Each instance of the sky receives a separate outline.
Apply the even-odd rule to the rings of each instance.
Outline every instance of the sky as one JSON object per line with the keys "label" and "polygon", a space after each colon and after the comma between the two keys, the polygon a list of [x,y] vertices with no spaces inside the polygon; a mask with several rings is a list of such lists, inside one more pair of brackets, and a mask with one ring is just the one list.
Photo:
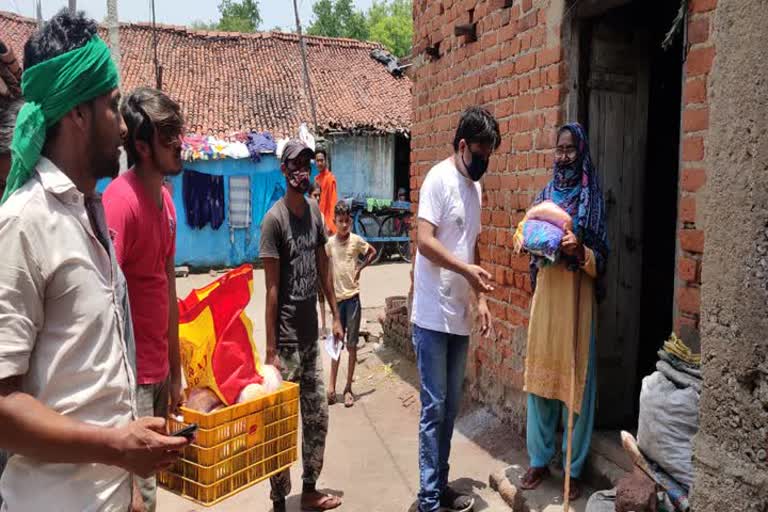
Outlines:
{"label": "sky", "polygon": [[[210,21],[218,19],[218,8],[219,0],[155,0],[156,22],[175,25],[188,25],[195,21]],[[291,0],[258,0],[263,21],[261,29],[268,30],[277,27],[289,30],[296,26]],[[118,0],[118,14],[121,21],[151,21],[150,0]],[[8,11],[33,17],[35,0],[0,0],[0,11]],[[77,7],[95,19],[103,20],[106,14],[106,0],[77,0]],[[43,18],[49,18],[60,9],[68,5],[68,0],[42,0]],[[304,27],[311,21],[313,0],[298,0],[301,22]],[[354,0],[358,9],[367,10],[371,5],[373,0]]]}

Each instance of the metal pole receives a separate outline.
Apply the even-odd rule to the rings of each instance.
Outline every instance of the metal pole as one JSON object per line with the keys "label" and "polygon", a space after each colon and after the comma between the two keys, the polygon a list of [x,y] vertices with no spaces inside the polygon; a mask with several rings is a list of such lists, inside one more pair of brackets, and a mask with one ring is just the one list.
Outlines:
{"label": "metal pole", "polygon": [[[117,0],[107,0],[107,24],[109,44],[112,58],[119,72],[121,63],[120,41],[119,34],[119,22]],[[76,0],[70,0],[70,4],[74,4]]]}
{"label": "metal pole", "polygon": [[293,0],[297,31],[299,37],[303,68],[303,74],[306,92],[309,99],[315,134],[318,132],[318,124],[315,104],[310,81],[308,66],[306,44],[302,31],[297,3],[297,0]]}
{"label": "metal pole", "polygon": [[75,13],[77,9],[77,0],[69,0],[68,5],[69,3],[69,10],[73,13]]}
{"label": "metal pole", "polygon": [[43,23],[42,9],[41,0],[37,0],[36,3],[36,14],[37,22],[39,27],[42,27]]}
{"label": "metal pole", "polygon": [[152,17],[153,37],[154,59],[154,64],[156,83],[156,87],[158,90],[162,90],[162,80],[160,70],[159,68],[157,34],[156,20],[155,5],[155,0],[152,0],[151,4],[152,8]]}

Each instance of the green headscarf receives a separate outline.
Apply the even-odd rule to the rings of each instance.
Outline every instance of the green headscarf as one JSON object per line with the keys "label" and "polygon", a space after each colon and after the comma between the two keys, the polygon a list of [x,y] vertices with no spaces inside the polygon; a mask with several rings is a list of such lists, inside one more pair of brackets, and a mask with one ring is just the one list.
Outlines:
{"label": "green headscarf", "polygon": [[47,129],[59,122],[68,112],[78,105],[107,93],[119,85],[119,76],[108,46],[95,34],[85,45],[35,65],[25,70],[22,76],[22,91],[25,102],[18,115],[11,145],[12,164],[2,202],[27,181],[39,159],[45,142]]}

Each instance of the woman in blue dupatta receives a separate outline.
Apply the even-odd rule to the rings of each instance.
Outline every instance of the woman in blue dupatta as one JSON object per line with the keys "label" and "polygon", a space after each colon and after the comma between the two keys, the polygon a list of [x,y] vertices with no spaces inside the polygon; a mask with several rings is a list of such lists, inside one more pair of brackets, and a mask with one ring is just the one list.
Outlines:
{"label": "woman in blue dupatta", "polygon": [[[597,302],[603,297],[602,278],[605,272],[608,249],[604,202],[596,171],[592,163],[586,133],[581,125],[574,123],[563,126],[558,132],[553,178],[534,202],[552,201],[570,214],[573,220],[573,231],[568,231],[563,239],[558,260],[552,264],[541,258],[533,257],[531,263],[531,277],[534,290],[528,336],[524,389],[528,394],[527,431],[527,446],[531,465],[522,480],[522,489],[535,489],[549,474],[548,465],[555,453],[555,436],[561,417],[565,425],[570,398],[570,375],[575,356],[576,371],[575,416],[573,440],[571,499],[576,500],[581,494],[580,477],[588,454],[593,427],[596,389],[595,366],[595,338]],[[565,453],[566,436],[563,436],[563,453]]]}

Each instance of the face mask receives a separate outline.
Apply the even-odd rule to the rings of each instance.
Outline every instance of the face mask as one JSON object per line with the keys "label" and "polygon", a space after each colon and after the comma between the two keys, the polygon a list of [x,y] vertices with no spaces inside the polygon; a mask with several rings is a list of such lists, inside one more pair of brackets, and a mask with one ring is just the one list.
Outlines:
{"label": "face mask", "polygon": [[288,175],[288,182],[291,187],[297,191],[303,194],[307,192],[310,185],[309,172],[305,170],[297,170]]}
{"label": "face mask", "polygon": [[489,164],[489,160],[487,160],[478,154],[470,151],[471,156],[471,160],[469,164],[465,163],[462,154],[462,161],[471,179],[476,182],[480,180],[487,170]]}

